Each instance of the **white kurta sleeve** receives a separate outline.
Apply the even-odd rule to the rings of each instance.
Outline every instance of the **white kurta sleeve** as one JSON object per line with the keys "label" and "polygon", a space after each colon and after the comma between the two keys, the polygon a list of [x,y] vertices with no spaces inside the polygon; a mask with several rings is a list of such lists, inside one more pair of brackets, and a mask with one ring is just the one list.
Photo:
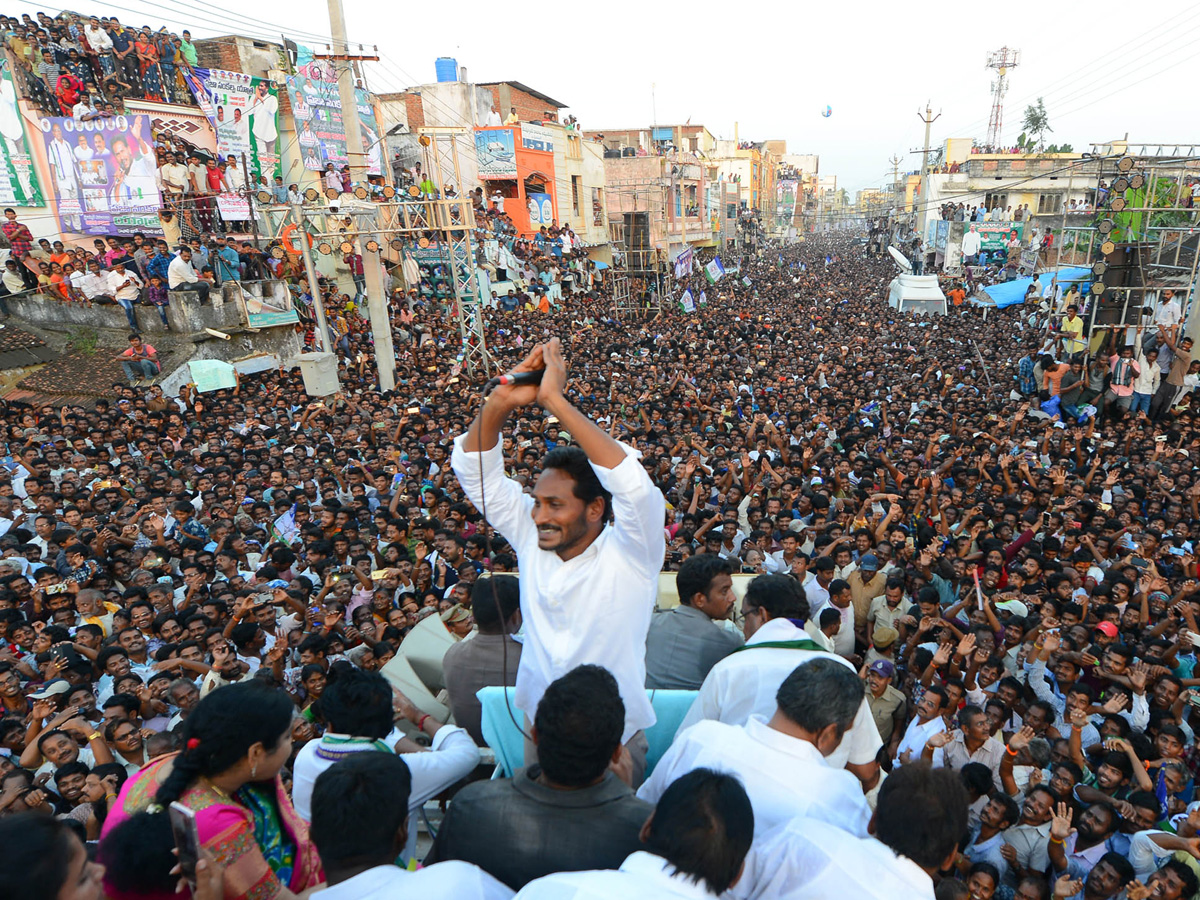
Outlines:
{"label": "white kurta sleeve", "polygon": [[455,438],[451,461],[451,466],[466,495],[481,513],[485,513],[488,523],[504,536],[518,553],[530,538],[536,538],[535,528],[530,514],[533,506],[532,498],[525,494],[519,484],[505,475],[503,469],[503,452],[499,442],[492,449],[479,453],[467,452],[464,448],[466,434]]}

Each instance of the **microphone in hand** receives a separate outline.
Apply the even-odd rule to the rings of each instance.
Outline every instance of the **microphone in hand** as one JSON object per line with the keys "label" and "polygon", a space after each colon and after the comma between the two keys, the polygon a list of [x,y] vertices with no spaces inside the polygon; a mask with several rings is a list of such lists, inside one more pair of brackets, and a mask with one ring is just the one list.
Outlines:
{"label": "microphone in hand", "polygon": [[546,369],[539,370],[507,373],[491,379],[485,384],[484,391],[485,396],[497,387],[503,385],[515,386],[520,385],[540,385]]}

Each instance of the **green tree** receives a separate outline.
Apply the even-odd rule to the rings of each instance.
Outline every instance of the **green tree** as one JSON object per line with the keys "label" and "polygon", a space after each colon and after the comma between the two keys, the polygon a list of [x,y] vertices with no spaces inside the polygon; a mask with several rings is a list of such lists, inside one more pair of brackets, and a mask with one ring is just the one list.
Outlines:
{"label": "green tree", "polygon": [[1027,144],[1034,145],[1040,150],[1044,145],[1044,133],[1053,131],[1049,124],[1048,115],[1044,105],[1043,98],[1039,97],[1036,103],[1026,107],[1022,125],[1023,131],[1028,135]]}

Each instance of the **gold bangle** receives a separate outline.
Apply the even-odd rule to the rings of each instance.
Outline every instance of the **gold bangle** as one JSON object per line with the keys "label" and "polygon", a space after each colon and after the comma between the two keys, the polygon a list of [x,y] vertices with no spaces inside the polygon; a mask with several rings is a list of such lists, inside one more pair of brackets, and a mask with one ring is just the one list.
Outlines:
{"label": "gold bangle", "polygon": [[89,742],[102,738],[99,732],[93,732],[87,736]]}

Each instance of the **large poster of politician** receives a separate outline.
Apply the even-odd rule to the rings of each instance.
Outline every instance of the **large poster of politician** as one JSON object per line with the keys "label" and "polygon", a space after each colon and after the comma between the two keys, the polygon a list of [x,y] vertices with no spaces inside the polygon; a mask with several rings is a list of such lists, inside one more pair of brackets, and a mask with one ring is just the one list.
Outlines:
{"label": "large poster of politician", "polygon": [[275,176],[281,174],[281,150],[278,126],[278,90],[271,81],[239,73],[214,69],[194,68],[185,77],[202,110],[214,128],[218,154],[223,158],[233,156],[240,166],[244,154],[252,176],[264,175],[270,184]]}
{"label": "large poster of politician", "polygon": [[[322,171],[327,163],[333,163],[337,171],[349,163],[345,129],[336,71],[327,61],[315,60],[308,48],[300,46],[297,60],[297,76],[288,76],[286,83],[297,131],[297,140],[305,168],[311,171]],[[383,145],[382,135],[369,92],[355,88],[357,112],[368,174],[382,175]]]}
{"label": "large poster of politician", "polygon": [[60,117],[45,117],[38,122],[45,144],[50,176],[48,187],[58,214],[60,230],[71,233],[101,235],[121,235],[139,232],[160,235],[162,231],[158,213],[161,203],[149,120],[141,115],[131,117],[123,116],[82,122]]}
{"label": "large poster of politician", "polygon": [[44,200],[26,139],[22,115],[18,107],[16,91],[7,58],[0,55],[0,203],[22,206],[44,206]]}

